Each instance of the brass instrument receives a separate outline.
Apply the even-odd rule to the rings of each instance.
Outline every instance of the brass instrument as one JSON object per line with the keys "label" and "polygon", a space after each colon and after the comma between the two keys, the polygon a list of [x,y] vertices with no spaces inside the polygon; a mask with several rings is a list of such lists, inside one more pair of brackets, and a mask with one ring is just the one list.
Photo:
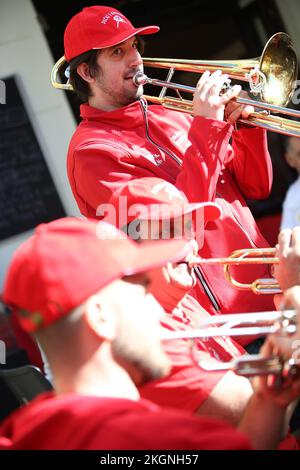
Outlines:
{"label": "brass instrument", "polygon": [[[170,82],[173,72],[177,70],[201,73],[207,70],[211,71],[220,70],[232,78],[244,81],[248,81],[252,92],[260,97],[261,101],[252,100],[243,98],[237,98],[236,102],[247,105],[251,105],[257,108],[262,108],[263,112],[254,112],[245,120],[240,118],[240,122],[259,127],[272,131],[300,138],[300,124],[295,121],[270,115],[269,111],[296,117],[300,117],[300,112],[285,107],[291,99],[296,85],[298,62],[296,52],[290,37],[286,33],[280,32],[271,37],[267,43],[260,57],[252,59],[219,61],[143,58],[144,66],[170,69],[166,81],[151,79],[140,71],[132,78],[137,86],[147,83],[164,87],[158,97],[154,96],[144,95],[146,99],[152,102],[161,104],[167,108],[184,112],[192,113],[192,102],[181,98],[179,91],[185,91],[191,93],[195,93],[195,88]],[[54,88],[72,91],[73,89],[68,79],[67,83],[61,83],[58,79],[59,72],[66,63],[64,55],[55,64],[51,73],[51,82]],[[176,90],[179,98],[164,96],[168,88]]]}
{"label": "brass instrument", "polygon": [[72,86],[69,82],[69,77],[66,83],[60,83],[58,80],[58,75],[60,70],[63,66],[67,64],[67,62],[65,56],[62,56],[55,64],[51,72],[51,83],[54,88],[63,90],[68,91],[73,91],[73,87]]}
{"label": "brass instrument", "polygon": [[227,362],[218,362],[206,360],[198,360],[197,356],[197,352],[194,341],[198,339],[204,340],[211,337],[230,336],[263,335],[274,333],[285,335],[290,335],[295,333],[297,329],[296,313],[293,309],[285,311],[270,311],[254,313],[219,315],[212,316],[207,318],[200,323],[199,328],[187,331],[171,331],[165,332],[161,339],[164,341],[177,340],[193,340],[191,351],[192,357],[199,367],[208,371],[233,370],[236,374],[248,377],[259,375],[272,375],[277,376],[277,385],[280,385],[280,380],[287,376],[299,376],[299,362],[292,358],[285,360],[279,357],[264,357],[260,355],[244,355]]}
{"label": "brass instrument", "polygon": [[292,358],[284,360],[279,357],[272,356],[268,357],[264,357],[258,354],[256,355],[249,355],[245,354],[245,355],[227,362],[217,364],[207,361],[199,361],[198,366],[205,370],[210,371],[232,370],[238,375],[250,378],[251,377],[261,375],[274,375],[278,377],[277,385],[279,386],[282,378],[289,377],[299,376],[299,362]]}
{"label": "brass instrument", "polygon": [[288,335],[296,333],[296,314],[295,310],[276,311],[253,312],[247,313],[227,314],[215,315],[209,316],[201,321],[198,328],[193,329],[189,331],[178,331],[174,332],[170,331],[166,332],[162,339],[191,339],[227,336],[243,336],[262,335],[278,333],[282,335]]}
{"label": "brass instrument", "polygon": [[205,264],[224,265],[224,274],[226,279],[231,285],[239,290],[249,291],[250,290],[256,294],[276,294],[282,292],[278,283],[275,278],[258,279],[252,282],[251,284],[241,283],[234,279],[230,271],[230,266],[235,265],[270,264],[279,264],[279,258],[275,256],[275,248],[256,248],[254,249],[243,249],[234,251],[229,257],[223,258],[206,258],[196,257],[191,259],[188,263],[190,267],[194,267],[198,265]]}
{"label": "brass instrument", "polygon": [[[192,101],[181,98],[180,91],[195,93],[195,88],[175,83],[170,81],[175,70],[201,73],[207,70],[212,71],[220,70],[232,78],[249,82],[251,93],[259,96],[261,101],[252,100],[238,97],[235,101],[241,104],[254,106],[256,108],[260,108],[264,111],[252,113],[247,119],[239,119],[240,122],[259,127],[272,131],[291,136],[300,137],[300,124],[296,121],[271,115],[268,112],[278,113],[299,118],[300,112],[286,107],[291,100],[296,84],[298,65],[297,55],[291,40],[287,34],[281,32],[272,36],[266,44],[261,57],[252,59],[232,61],[212,61],[169,59],[143,58],[144,66],[170,69],[166,81],[149,78],[141,72],[137,73],[133,79],[136,85],[150,84],[163,87],[159,96],[143,95],[148,101],[162,105],[167,108],[192,114],[193,110]],[[167,88],[177,91],[178,98],[165,96]]]}

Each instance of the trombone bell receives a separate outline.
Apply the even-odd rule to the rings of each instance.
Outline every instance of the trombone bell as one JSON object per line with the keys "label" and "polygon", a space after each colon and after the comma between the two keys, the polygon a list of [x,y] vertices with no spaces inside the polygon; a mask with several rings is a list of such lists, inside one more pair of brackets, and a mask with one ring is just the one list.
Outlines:
{"label": "trombone bell", "polygon": [[271,104],[283,107],[287,106],[291,99],[295,88],[298,70],[298,63],[297,54],[289,35],[282,32],[275,34],[268,40],[260,57],[243,60],[207,61],[197,60],[175,59],[143,58],[143,62],[145,66],[157,68],[164,68],[191,72],[202,73],[207,70],[213,72],[220,69],[224,74],[228,74],[230,78],[249,82],[250,88],[254,95],[259,95],[261,101]]}

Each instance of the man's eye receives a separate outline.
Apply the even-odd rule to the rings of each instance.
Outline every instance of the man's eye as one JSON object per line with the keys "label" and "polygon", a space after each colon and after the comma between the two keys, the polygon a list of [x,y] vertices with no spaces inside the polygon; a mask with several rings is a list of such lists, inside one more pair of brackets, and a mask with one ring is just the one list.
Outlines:
{"label": "man's eye", "polygon": [[121,54],[122,51],[121,48],[118,48],[113,51],[113,55],[117,56]]}
{"label": "man's eye", "polygon": [[132,47],[136,49],[138,49],[138,43],[136,42],[137,43],[133,43]]}

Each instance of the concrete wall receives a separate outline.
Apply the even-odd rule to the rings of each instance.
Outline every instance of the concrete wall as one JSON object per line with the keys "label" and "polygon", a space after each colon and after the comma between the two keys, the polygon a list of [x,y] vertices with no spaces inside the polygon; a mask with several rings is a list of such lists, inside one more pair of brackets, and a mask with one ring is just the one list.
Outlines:
{"label": "concrete wall", "polygon": [[298,55],[298,59],[300,56],[300,0],[276,0],[277,5],[288,32],[291,36],[295,45]]}
{"label": "concrete wall", "polygon": [[[50,83],[50,73],[54,62],[42,30],[38,22],[36,13],[30,0],[0,0],[0,79],[13,75],[17,75],[18,83],[29,116],[58,193],[67,214],[72,215],[80,215],[68,185],[65,166],[68,143],[76,125],[63,92],[53,89]],[[31,233],[27,232],[0,242],[0,293],[5,272],[13,251]]]}

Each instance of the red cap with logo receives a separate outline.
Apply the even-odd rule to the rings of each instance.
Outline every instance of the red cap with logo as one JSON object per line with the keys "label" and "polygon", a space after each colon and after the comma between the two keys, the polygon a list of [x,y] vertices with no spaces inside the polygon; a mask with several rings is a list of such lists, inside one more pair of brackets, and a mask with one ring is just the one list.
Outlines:
{"label": "red cap with logo", "polygon": [[74,58],[92,49],[100,49],[110,47],[120,43],[135,35],[145,35],[155,33],[159,31],[159,27],[154,25],[135,28],[129,20],[119,11],[112,7],[106,6],[94,6],[87,7],[73,17],[69,22],[65,30],[64,39],[65,58],[69,62]]}
{"label": "red cap with logo", "polygon": [[116,279],[164,265],[169,261],[179,261],[185,258],[192,248],[183,240],[167,240],[139,245],[128,238],[125,234],[106,222],[100,222],[71,218],[66,218],[38,226],[33,235],[16,250],[9,268],[4,285],[3,299],[5,303],[15,309],[21,326],[25,331],[32,332],[51,324],[66,315],[96,292]]}
{"label": "red cap with logo", "polygon": [[189,203],[185,195],[180,190],[170,183],[162,179],[154,177],[145,177],[132,180],[127,183],[118,191],[113,194],[109,202],[113,205],[115,210],[116,220],[112,221],[117,227],[121,228],[136,219],[168,219],[172,217],[177,217],[195,211],[199,211],[200,216],[204,219],[204,223],[219,218],[221,214],[221,209],[216,203],[206,202]]}

